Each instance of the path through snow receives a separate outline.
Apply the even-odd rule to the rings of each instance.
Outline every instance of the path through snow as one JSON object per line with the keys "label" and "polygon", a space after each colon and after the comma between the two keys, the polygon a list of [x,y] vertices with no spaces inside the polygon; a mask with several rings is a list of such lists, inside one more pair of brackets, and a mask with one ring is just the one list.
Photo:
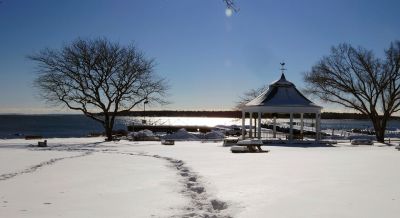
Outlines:
{"label": "path through snow", "polygon": [[182,213],[171,216],[173,218],[183,217],[212,218],[229,218],[231,217],[226,211],[229,205],[225,202],[218,199],[207,191],[198,174],[193,171],[186,165],[184,161],[168,157],[157,155],[151,155],[144,153],[118,152],[117,149],[95,149],[99,143],[93,144],[86,144],[82,146],[65,146],[57,145],[46,148],[31,148],[31,150],[39,151],[50,150],[55,151],[84,152],[77,155],[55,158],[40,163],[19,171],[0,175],[0,181],[9,179],[27,173],[32,173],[40,168],[54,164],[59,161],[66,159],[69,159],[83,157],[97,152],[109,154],[130,155],[161,159],[165,160],[170,168],[176,171],[181,178],[179,182],[182,184],[182,189],[181,193],[185,196],[190,199],[189,204],[182,209]]}
{"label": "path through snow", "polygon": [[103,152],[108,153],[120,154],[138,156],[142,156],[161,159],[168,161],[170,167],[176,170],[181,177],[181,182],[183,186],[182,193],[186,196],[191,200],[189,205],[184,208],[183,214],[178,214],[171,217],[174,218],[183,217],[214,218],[230,218],[231,216],[223,211],[228,208],[228,204],[225,202],[218,199],[207,192],[205,186],[201,182],[198,175],[189,168],[185,164],[182,160],[162,156],[158,155],[151,155],[144,153],[113,152],[109,152],[108,150],[103,150]]}
{"label": "path through snow", "polygon": [[82,154],[70,156],[63,157],[50,159],[50,160],[42,162],[38,164],[34,165],[30,167],[16,172],[8,173],[7,173],[0,175],[0,181],[10,179],[16,176],[18,176],[27,173],[31,173],[45,166],[51,165],[59,161],[66,159],[78,158],[81,157],[86,156],[93,153],[92,151],[87,151]]}

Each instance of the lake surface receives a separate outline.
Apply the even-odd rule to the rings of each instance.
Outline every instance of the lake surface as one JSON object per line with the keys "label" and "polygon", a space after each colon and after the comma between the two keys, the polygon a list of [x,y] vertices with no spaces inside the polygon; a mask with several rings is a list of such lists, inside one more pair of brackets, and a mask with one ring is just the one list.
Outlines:
{"label": "lake surface", "polygon": [[[104,131],[101,124],[93,120],[82,115],[0,115],[0,138],[18,138],[27,135],[40,135],[44,137],[81,137],[86,136],[91,133],[100,133]],[[146,117],[147,123],[157,125],[197,125],[201,126],[234,125],[241,125],[241,119],[231,118],[218,118],[196,117]],[[347,130],[355,128],[362,129],[372,128],[371,122],[367,120],[321,120],[321,129],[342,129]],[[122,129],[126,130],[126,127],[134,122],[139,123],[143,120],[143,117],[120,117],[116,119],[115,130]],[[388,129],[393,130],[400,129],[400,122],[396,120],[389,122]],[[313,126],[314,120],[305,119],[306,125]],[[278,122],[288,122],[288,119],[278,119]],[[300,122],[300,119],[295,119],[294,122]]]}

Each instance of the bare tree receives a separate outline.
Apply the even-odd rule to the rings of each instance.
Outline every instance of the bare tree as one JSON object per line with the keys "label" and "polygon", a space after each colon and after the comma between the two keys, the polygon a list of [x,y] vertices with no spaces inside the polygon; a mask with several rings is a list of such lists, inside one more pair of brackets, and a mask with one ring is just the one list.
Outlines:
{"label": "bare tree", "polygon": [[67,45],[65,45],[60,49],[46,49],[27,57],[38,63],[38,75],[34,83],[36,87],[40,90],[41,97],[51,104],[67,106],[70,109],[80,111],[85,115],[101,123],[105,129],[107,140],[112,140],[112,132],[116,117],[119,113],[129,111],[142,102],[146,101],[158,103],[162,103],[167,87],[165,80],[156,77],[153,68],[153,60],[147,59],[144,56],[134,45],[124,46],[105,39],[86,40],[82,39],[78,39]]}
{"label": "bare tree", "polygon": [[304,80],[307,85],[307,92],[317,96],[327,102],[336,103],[358,111],[368,116],[372,122],[375,130],[377,141],[384,142],[384,139],[387,123],[392,114],[400,111],[400,41],[395,41],[385,52],[385,58],[379,58],[375,57],[372,51],[361,48],[355,48],[348,44],[342,44],[331,49],[331,54],[322,58],[317,64],[312,67],[311,71],[304,74]]}
{"label": "bare tree", "polygon": [[[263,86],[255,89],[251,89],[244,93],[243,94],[242,96],[239,96],[239,100],[236,104],[235,108],[233,109],[240,110],[245,106],[245,104],[249,102],[260,95],[263,91],[264,91],[269,87],[266,85]],[[257,117],[254,117],[254,123],[256,123]]]}

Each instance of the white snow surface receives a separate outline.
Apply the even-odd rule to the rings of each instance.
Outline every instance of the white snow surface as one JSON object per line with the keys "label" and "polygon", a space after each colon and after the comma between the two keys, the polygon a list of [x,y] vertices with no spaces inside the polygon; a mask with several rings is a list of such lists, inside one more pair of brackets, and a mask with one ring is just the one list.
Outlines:
{"label": "white snow surface", "polygon": [[212,139],[219,140],[223,140],[225,137],[224,133],[223,133],[219,131],[211,131],[209,132],[204,135],[205,139]]}
{"label": "white snow surface", "polygon": [[[165,146],[158,142],[102,142],[103,138],[67,138],[63,139],[48,139],[49,148],[34,148],[27,146],[38,142],[18,139],[0,141],[0,217],[182,217],[190,215],[194,217],[214,216],[219,217],[319,217],[397,217],[400,212],[400,152],[392,146],[385,146],[377,143],[373,146],[350,146],[342,143],[336,147],[297,147],[267,146],[262,149],[269,149],[270,153],[231,153],[228,147],[222,147],[222,143],[176,142],[174,146]],[[209,208],[210,202],[218,202],[216,207]],[[189,182],[189,177],[194,179],[195,183]]]}
{"label": "white snow surface", "polygon": [[153,132],[151,130],[145,129],[146,130],[142,130],[137,132],[131,132],[131,136],[142,137],[153,137],[155,136]]}
{"label": "white snow surface", "polygon": [[191,141],[194,140],[199,140],[199,138],[193,134],[189,133],[187,130],[182,128],[183,129],[180,129],[174,133],[172,134],[166,135],[163,137],[164,139],[179,140]]}

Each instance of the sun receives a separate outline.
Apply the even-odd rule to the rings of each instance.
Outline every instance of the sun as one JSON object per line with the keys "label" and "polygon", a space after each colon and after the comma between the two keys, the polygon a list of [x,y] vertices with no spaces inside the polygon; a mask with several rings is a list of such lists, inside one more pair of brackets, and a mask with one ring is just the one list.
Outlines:
{"label": "sun", "polygon": [[226,8],[225,13],[225,14],[227,17],[231,17],[233,13],[232,9],[228,8]]}

